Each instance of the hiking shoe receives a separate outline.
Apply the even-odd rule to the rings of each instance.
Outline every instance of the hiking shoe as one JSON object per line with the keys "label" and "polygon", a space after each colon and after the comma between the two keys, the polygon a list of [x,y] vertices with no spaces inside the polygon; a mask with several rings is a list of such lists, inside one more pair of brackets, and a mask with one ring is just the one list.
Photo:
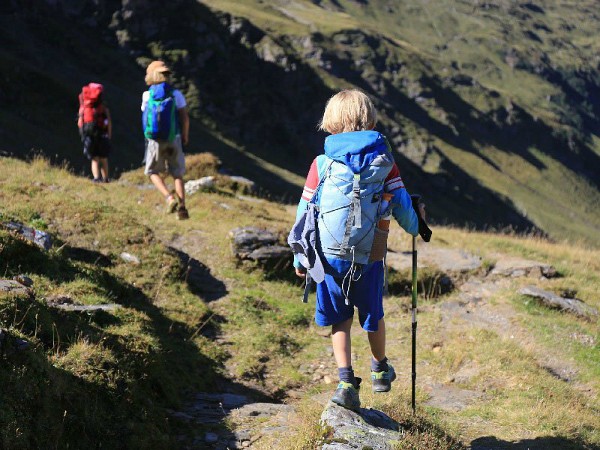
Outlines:
{"label": "hiking shoe", "polygon": [[175,217],[179,220],[184,220],[189,219],[189,215],[188,210],[184,207],[186,206],[180,206],[177,211],[177,216]]}
{"label": "hiking shoe", "polygon": [[391,364],[388,363],[388,370],[386,371],[377,372],[371,371],[372,387],[373,392],[389,392],[391,389],[391,384],[396,378],[396,374],[394,369]]}
{"label": "hiking shoe", "polygon": [[356,411],[360,410],[360,404],[359,393],[361,378],[356,378],[356,385],[342,381],[338,385],[333,397],[332,397],[331,401],[336,404],[345,408]]}
{"label": "hiking shoe", "polygon": [[103,182],[102,178],[93,178],[92,182],[95,183],[101,183]]}
{"label": "hiking shoe", "polygon": [[166,211],[169,215],[175,212],[178,208],[179,204],[179,200],[177,195],[176,194],[172,194],[167,197],[166,202],[167,202]]}

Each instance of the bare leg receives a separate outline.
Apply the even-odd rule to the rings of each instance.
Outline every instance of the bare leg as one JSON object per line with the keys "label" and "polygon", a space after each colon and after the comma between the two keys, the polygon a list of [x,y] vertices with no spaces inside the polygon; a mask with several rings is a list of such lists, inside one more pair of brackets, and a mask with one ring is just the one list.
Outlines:
{"label": "bare leg", "polygon": [[154,185],[166,199],[170,194],[169,190],[166,186],[164,181],[160,175],[156,174],[150,174],[150,179]]}
{"label": "bare leg", "polygon": [[91,168],[92,174],[94,179],[99,179],[101,175],[100,174],[99,158],[97,157],[93,157],[91,161]]}
{"label": "bare leg", "polygon": [[99,158],[100,171],[103,179],[108,181],[108,162],[107,158]]}
{"label": "bare leg", "polygon": [[185,205],[185,192],[184,183],[182,178],[175,178],[174,181],[175,186],[175,190],[180,200],[180,206],[184,207]]}
{"label": "bare leg", "polygon": [[386,354],[385,349],[386,345],[386,341],[385,324],[384,317],[378,321],[378,330],[374,332],[368,332],[368,337],[372,355],[377,361],[381,361],[385,358]]}
{"label": "bare leg", "polygon": [[347,367],[351,367],[351,339],[350,332],[353,319],[352,317],[345,321],[332,326],[332,343],[334,354],[338,368]]}

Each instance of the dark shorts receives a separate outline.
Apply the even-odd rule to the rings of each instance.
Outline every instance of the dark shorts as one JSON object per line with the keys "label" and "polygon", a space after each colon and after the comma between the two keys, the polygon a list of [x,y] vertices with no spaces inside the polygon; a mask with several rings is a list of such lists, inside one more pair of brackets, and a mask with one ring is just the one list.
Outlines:
{"label": "dark shorts", "polygon": [[95,138],[89,136],[83,137],[83,151],[85,156],[90,160],[96,157],[103,158],[108,158],[111,148],[111,142],[107,136],[102,136]]}
{"label": "dark shorts", "polygon": [[[344,321],[354,316],[354,308],[358,309],[359,322],[363,329],[370,332],[378,331],[378,321],[384,317],[383,304],[383,294],[384,270],[382,262],[377,262],[370,265],[368,269],[361,275],[359,279],[351,282],[349,293],[350,304],[346,305],[342,285],[343,278],[326,274],[323,282],[317,284],[317,298],[315,316],[316,325],[323,326],[333,325]],[[343,285],[347,289],[347,280]]]}

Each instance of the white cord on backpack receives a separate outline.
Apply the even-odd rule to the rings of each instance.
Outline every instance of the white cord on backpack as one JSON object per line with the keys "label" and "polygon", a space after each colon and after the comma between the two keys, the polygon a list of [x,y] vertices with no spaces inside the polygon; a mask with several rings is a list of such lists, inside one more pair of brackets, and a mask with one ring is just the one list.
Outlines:
{"label": "white cord on backpack", "polygon": [[[352,258],[351,265],[348,271],[344,277],[342,281],[342,291],[344,295],[345,299],[345,304],[348,305],[350,304],[349,297],[349,293],[352,281],[357,281],[361,278],[362,274],[362,268],[357,276],[359,277],[355,277],[357,270],[357,265],[355,262],[355,246],[351,247]],[[347,290],[344,288],[344,284],[348,280]]]}

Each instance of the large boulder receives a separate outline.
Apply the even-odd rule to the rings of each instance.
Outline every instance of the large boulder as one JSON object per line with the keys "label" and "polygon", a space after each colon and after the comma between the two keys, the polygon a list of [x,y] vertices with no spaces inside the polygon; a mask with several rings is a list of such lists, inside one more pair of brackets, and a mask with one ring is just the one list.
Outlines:
{"label": "large boulder", "polygon": [[506,256],[501,256],[496,262],[491,272],[492,275],[507,276],[511,277],[532,276],[551,278],[557,276],[557,271],[552,265],[545,263],[516,257]]}
{"label": "large boulder", "polygon": [[563,311],[571,313],[579,317],[589,320],[593,320],[597,319],[599,314],[596,309],[586,304],[582,300],[575,298],[566,298],[545,290],[532,286],[526,286],[518,290],[519,294],[534,298],[540,301],[545,305],[553,309],[559,309]]}
{"label": "large boulder", "polygon": [[325,450],[367,449],[380,450],[391,450],[397,447],[403,436],[404,432],[400,428],[399,424],[381,411],[362,407],[358,413],[329,402],[321,416],[321,425],[326,428],[329,434],[325,443],[320,449]]}
{"label": "large boulder", "polygon": [[230,236],[232,239],[232,252],[237,258],[263,262],[266,261],[278,260],[291,257],[292,253],[290,247],[278,245],[279,239],[277,233],[272,231],[255,227],[241,227],[230,231]]}

